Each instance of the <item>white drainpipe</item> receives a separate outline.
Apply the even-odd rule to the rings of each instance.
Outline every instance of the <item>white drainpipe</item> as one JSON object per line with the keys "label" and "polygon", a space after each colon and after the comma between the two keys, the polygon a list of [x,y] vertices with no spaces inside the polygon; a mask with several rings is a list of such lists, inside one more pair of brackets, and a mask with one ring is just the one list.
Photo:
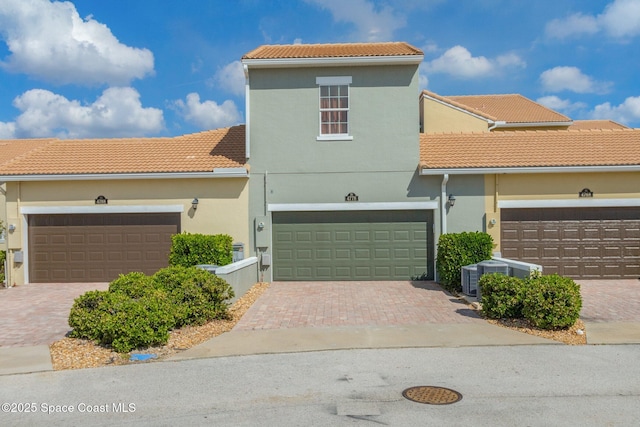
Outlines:
{"label": "white drainpipe", "polygon": [[441,196],[440,200],[441,204],[441,234],[446,234],[447,230],[446,210],[447,200],[447,191],[446,186],[449,179],[449,174],[443,174],[443,180],[441,186]]}

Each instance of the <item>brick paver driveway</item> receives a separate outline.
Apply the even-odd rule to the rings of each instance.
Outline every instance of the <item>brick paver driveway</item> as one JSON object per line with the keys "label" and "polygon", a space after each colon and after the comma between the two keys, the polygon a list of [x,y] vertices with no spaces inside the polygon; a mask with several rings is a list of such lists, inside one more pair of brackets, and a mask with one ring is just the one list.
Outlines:
{"label": "brick paver driveway", "polygon": [[478,315],[464,303],[445,292],[437,284],[430,282],[386,281],[364,282],[336,282],[274,282],[250,309],[233,330],[244,330],[313,327],[358,326],[412,325],[428,323],[462,323],[482,321]]}
{"label": "brick paver driveway", "polygon": [[89,290],[104,290],[108,288],[108,283],[66,283],[62,284],[31,284],[10,288],[0,288],[0,313],[2,326],[0,326],[0,347],[16,347],[49,344],[62,338],[69,332],[68,317],[75,298]]}
{"label": "brick paver driveway", "polygon": [[592,322],[640,322],[640,280],[636,279],[626,279],[622,280],[575,280],[581,287],[581,293],[583,300],[583,307],[581,313],[581,319]]}
{"label": "brick paver driveway", "polygon": [[[237,324],[234,330],[244,330],[313,327],[409,325],[429,323],[465,323],[482,321],[475,312],[431,282],[394,281],[390,282],[274,282]],[[64,337],[70,329],[67,322],[69,311],[75,298],[88,290],[107,289],[108,283],[77,283],[73,284],[31,284],[8,289],[0,288],[0,313],[2,325],[0,329],[0,347],[14,347],[49,344]],[[583,309],[581,313],[583,320],[594,322],[640,322],[640,280],[579,280],[583,298]]]}

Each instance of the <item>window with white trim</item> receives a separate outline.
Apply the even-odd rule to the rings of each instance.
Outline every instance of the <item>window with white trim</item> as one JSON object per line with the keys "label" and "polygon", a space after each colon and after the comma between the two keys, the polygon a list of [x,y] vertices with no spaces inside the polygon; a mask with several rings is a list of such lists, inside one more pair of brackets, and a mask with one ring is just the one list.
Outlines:
{"label": "window with white trim", "polygon": [[349,132],[350,85],[353,79],[349,76],[343,77],[319,77],[315,80],[319,87],[319,119],[320,127],[318,139],[351,139]]}

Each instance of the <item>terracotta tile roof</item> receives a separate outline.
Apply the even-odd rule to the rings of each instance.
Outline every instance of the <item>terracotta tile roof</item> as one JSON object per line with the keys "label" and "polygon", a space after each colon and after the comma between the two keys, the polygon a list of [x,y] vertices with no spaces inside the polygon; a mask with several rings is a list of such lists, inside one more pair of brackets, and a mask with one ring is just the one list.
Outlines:
{"label": "terracotta tile roof", "polygon": [[569,126],[568,130],[578,130],[601,129],[627,129],[628,127],[618,123],[611,120],[576,120]]}
{"label": "terracotta tile roof", "polygon": [[467,133],[436,133],[420,135],[420,167],[429,169],[490,168],[605,166],[640,165],[640,129],[624,129],[620,130],[577,130],[523,131]]}
{"label": "terracotta tile roof", "polygon": [[330,44],[304,44],[282,45],[263,45],[245,54],[241,59],[282,59],[305,58],[321,58],[354,57],[397,56],[424,55],[421,50],[404,42],[387,42],[383,43],[352,43]]}
{"label": "terracotta tile roof", "polygon": [[24,139],[22,140],[0,140],[0,166],[7,163],[15,158],[25,155],[31,151],[48,144],[55,139]]}
{"label": "terracotta tile roof", "polygon": [[0,165],[0,175],[112,174],[139,173],[212,172],[214,168],[230,168],[245,167],[245,127],[243,125],[170,138],[134,138],[110,139],[54,140]]}
{"label": "terracotta tile roof", "polygon": [[441,96],[429,91],[422,91],[427,95],[448,103],[469,112],[493,121],[503,121],[507,123],[538,123],[571,122],[570,118],[550,109],[519,94],[481,95],[449,96]]}

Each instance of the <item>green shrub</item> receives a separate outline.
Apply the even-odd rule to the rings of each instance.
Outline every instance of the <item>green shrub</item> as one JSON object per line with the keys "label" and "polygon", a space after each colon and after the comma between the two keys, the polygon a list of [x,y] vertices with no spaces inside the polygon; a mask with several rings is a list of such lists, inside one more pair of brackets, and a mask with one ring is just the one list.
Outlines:
{"label": "green shrub", "polygon": [[175,319],[172,311],[171,302],[164,291],[156,290],[136,299],[130,297],[123,293],[104,291],[90,291],[75,300],[69,316],[69,325],[73,328],[71,337],[89,339],[97,342],[102,345],[111,347],[118,352],[127,352],[136,348],[141,348],[167,343],[169,332],[175,325]]}
{"label": "green shrub", "polygon": [[505,318],[519,318],[523,317],[522,311],[525,286],[525,282],[519,278],[507,276],[503,274],[496,273],[482,275],[478,284],[480,288],[482,301],[482,311],[487,317],[496,319]]}
{"label": "green shrub", "polygon": [[102,336],[102,326],[106,319],[111,313],[111,300],[114,294],[104,291],[99,291],[89,291],[75,299],[69,315],[68,322],[72,329],[70,336],[78,338],[100,341]]}
{"label": "green shrub", "polygon": [[111,347],[118,352],[128,352],[134,349],[166,344],[169,337],[169,332],[175,325],[175,318],[172,312],[171,302],[163,291],[155,291],[137,299],[132,299],[120,294],[112,294],[118,295],[111,307],[111,312],[102,325],[100,343]]}
{"label": "green shrub", "polygon": [[440,236],[438,243],[437,260],[436,258],[437,266],[438,278],[441,285],[450,291],[457,292],[461,292],[461,267],[490,259],[493,246],[493,239],[489,234],[482,232],[465,232],[454,234],[444,234]]}
{"label": "green shrub", "polygon": [[126,274],[120,274],[119,277],[110,283],[108,288],[109,292],[123,294],[135,299],[142,297],[153,291],[156,287],[155,283],[151,277],[139,272],[133,272]]}
{"label": "green shrub", "polygon": [[177,326],[188,325],[199,325],[216,318],[223,318],[227,317],[228,300],[234,297],[233,288],[224,280],[204,270],[194,267],[171,266],[160,270],[153,275],[152,279],[157,287],[166,291],[176,307],[175,312]]}
{"label": "green shrub", "polygon": [[582,301],[579,285],[569,278],[555,274],[544,276],[535,277],[526,281],[522,311],[525,318],[535,326],[542,329],[566,329],[573,325],[579,317],[582,306]]}
{"label": "green shrub", "polygon": [[75,300],[69,316],[69,324],[73,329],[71,337],[90,339],[121,352],[127,352],[136,348],[143,348],[167,343],[170,329],[186,325],[201,325],[212,319],[228,317],[228,300],[234,296],[233,288],[224,280],[204,270],[193,267],[174,266],[159,270],[154,276],[147,276],[142,273],[132,273],[121,275],[110,283],[108,291],[89,291]]}
{"label": "green shrub", "polygon": [[[5,280],[5,269],[6,251],[2,250],[0,250],[0,283],[3,283]],[[1,230],[0,228],[0,232],[1,234]]]}
{"label": "green shrub", "polygon": [[169,264],[173,266],[182,266],[187,267],[205,264],[212,264],[220,266],[232,263],[233,254],[232,237],[224,234],[210,235],[183,233],[172,236],[172,244],[169,257]]}

